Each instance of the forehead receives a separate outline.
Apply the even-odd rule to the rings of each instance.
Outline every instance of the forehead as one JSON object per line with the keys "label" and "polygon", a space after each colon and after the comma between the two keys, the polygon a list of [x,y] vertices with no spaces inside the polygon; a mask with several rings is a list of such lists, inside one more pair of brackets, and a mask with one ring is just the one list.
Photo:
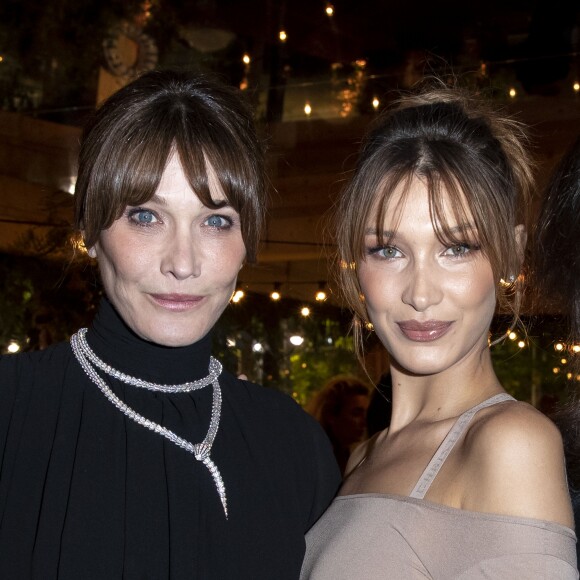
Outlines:
{"label": "forehead", "polygon": [[[198,194],[193,190],[185,174],[181,161],[177,152],[172,150],[156,191],[156,196],[163,198],[170,196],[181,195],[194,195],[199,198]],[[206,167],[208,184],[211,194],[212,200],[217,201],[225,200],[226,198],[215,172],[210,163],[206,161]]]}
{"label": "forehead", "polygon": [[408,179],[400,182],[391,192],[381,192],[377,194],[369,219],[372,224],[382,223],[385,230],[394,231],[400,228],[403,223],[412,224],[427,223],[437,230],[471,222],[472,216],[467,196],[456,186],[450,192],[441,181],[430,183],[417,176],[412,176]]}

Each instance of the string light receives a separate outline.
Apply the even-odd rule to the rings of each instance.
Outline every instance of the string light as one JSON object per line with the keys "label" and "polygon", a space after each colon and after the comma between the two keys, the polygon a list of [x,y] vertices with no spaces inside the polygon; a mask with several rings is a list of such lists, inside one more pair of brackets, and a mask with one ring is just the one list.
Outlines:
{"label": "string light", "polygon": [[287,34],[285,30],[280,30],[279,34],[279,38],[281,42],[286,42],[287,38]]}
{"label": "string light", "polygon": [[253,344],[252,348],[253,352],[259,353],[263,352],[263,347],[261,343],[257,342]]}
{"label": "string light", "polygon": [[315,300],[319,302],[324,302],[327,298],[327,294],[325,290],[326,283],[322,280],[319,284],[318,290],[315,295]]}
{"label": "string light", "polygon": [[566,358],[562,358],[561,360],[561,364],[565,365],[568,362]]}
{"label": "string light", "polygon": [[239,303],[241,300],[245,295],[244,291],[239,286],[234,293],[231,299],[232,303]]}
{"label": "string light", "polygon": [[558,367],[554,367],[552,370],[554,374],[559,374],[561,369]]}
{"label": "string light", "polygon": [[281,285],[279,282],[275,282],[277,283],[274,283],[274,288],[272,292],[270,294],[270,299],[274,301],[278,301],[281,299],[281,295],[280,291]]}
{"label": "string light", "polygon": [[372,105],[375,111],[378,110],[378,109],[380,105],[380,100],[375,96],[372,101]]}
{"label": "string light", "polygon": [[520,348],[524,348],[526,344],[525,345],[525,341],[522,340],[518,342],[518,347]]}
{"label": "string light", "polygon": [[246,65],[249,65],[251,61],[251,60],[250,56],[246,53],[245,53],[242,58],[242,62]]}
{"label": "string light", "polygon": [[332,17],[334,13],[334,8],[332,4],[328,3],[327,4],[325,10],[326,14],[330,17]]}
{"label": "string light", "polygon": [[312,112],[312,108],[309,102],[307,100],[306,104],[305,102],[304,111],[307,116],[310,116]]}
{"label": "string light", "polygon": [[300,313],[303,317],[307,317],[309,316],[311,312],[309,307],[305,306],[301,308]]}
{"label": "string light", "polygon": [[580,84],[579,82],[575,82],[573,85],[573,89],[575,92],[579,92],[580,90]]}
{"label": "string light", "polygon": [[515,88],[511,87],[509,90],[509,95],[511,98],[515,98],[517,96],[517,92]]}
{"label": "string light", "polygon": [[554,345],[555,350],[559,352],[563,350],[564,350],[564,345],[561,343],[559,342]]}
{"label": "string light", "polygon": [[10,342],[7,348],[7,349],[9,353],[16,353],[20,350],[20,346],[17,342],[13,341],[11,342]]}
{"label": "string light", "polygon": [[517,336],[516,332],[512,331],[508,334],[509,339],[513,341],[514,340],[518,337]]}
{"label": "string light", "polygon": [[573,345],[571,350],[575,353],[579,353],[580,351],[580,345]]}
{"label": "string light", "polygon": [[295,346],[299,346],[303,344],[304,340],[305,339],[301,336],[297,335],[294,335],[289,338],[290,343]]}

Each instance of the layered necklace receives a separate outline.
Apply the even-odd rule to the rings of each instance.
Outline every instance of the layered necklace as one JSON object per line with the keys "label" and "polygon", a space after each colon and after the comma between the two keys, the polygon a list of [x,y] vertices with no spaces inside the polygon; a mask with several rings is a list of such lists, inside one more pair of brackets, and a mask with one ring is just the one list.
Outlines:
{"label": "layered necklace", "polygon": [[[126,416],[140,425],[164,437],[179,447],[187,451],[207,467],[213,479],[226,516],[228,516],[225,486],[218,468],[210,457],[211,449],[218,430],[221,411],[222,396],[218,379],[222,369],[221,363],[211,356],[208,376],[202,379],[177,385],[168,385],[149,382],[125,374],[113,368],[101,360],[91,349],[86,339],[87,328],[82,328],[72,336],[70,341],[74,355],[86,374],[112,404]],[[168,393],[188,392],[201,389],[212,383],[213,389],[213,396],[210,425],[206,436],[201,443],[194,444],[180,437],[170,430],[142,416],[116,396],[106,382],[97,372],[97,368],[116,379],[133,386],[150,390]]]}

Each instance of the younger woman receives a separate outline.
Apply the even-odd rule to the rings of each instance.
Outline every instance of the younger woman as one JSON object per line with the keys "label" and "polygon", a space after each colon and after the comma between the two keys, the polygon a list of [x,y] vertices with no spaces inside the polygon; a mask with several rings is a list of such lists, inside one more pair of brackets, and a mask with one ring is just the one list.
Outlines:
{"label": "younger woman", "polygon": [[516,318],[519,275],[526,237],[525,220],[531,172],[519,125],[488,110],[484,105],[454,91],[441,88],[403,99],[397,108],[381,118],[366,138],[353,179],[342,195],[337,212],[337,227],[343,286],[354,315],[359,345],[362,327],[371,325],[390,354],[393,388],[391,425],[351,455],[345,480],[337,498],[307,536],[307,550],[302,579],[519,578],[577,578],[573,524],[560,436],[554,425],[530,405],[516,401],[504,391],[493,370],[489,347],[489,328],[497,306],[511,307]]}

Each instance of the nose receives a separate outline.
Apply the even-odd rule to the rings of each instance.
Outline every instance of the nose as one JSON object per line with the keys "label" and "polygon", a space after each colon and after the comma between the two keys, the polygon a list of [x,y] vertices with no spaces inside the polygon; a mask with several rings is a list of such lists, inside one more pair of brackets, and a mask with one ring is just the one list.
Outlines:
{"label": "nose", "polygon": [[181,231],[177,230],[172,233],[171,237],[167,239],[163,252],[163,257],[161,263],[161,270],[164,275],[172,276],[180,281],[192,277],[199,277],[201,273],[202,254],[199,242],[199,240],[195,240],[193,235],[189,230],[185,229]]}
{"label": "nose", "polygon": [[433,265],[422,261],[416,261],[408,270],[408,274],[402,297],[402,301],[418,312],[424,312],[430,307],[439,303],[443,297],[441,272],[437,272],[437,268]]}

